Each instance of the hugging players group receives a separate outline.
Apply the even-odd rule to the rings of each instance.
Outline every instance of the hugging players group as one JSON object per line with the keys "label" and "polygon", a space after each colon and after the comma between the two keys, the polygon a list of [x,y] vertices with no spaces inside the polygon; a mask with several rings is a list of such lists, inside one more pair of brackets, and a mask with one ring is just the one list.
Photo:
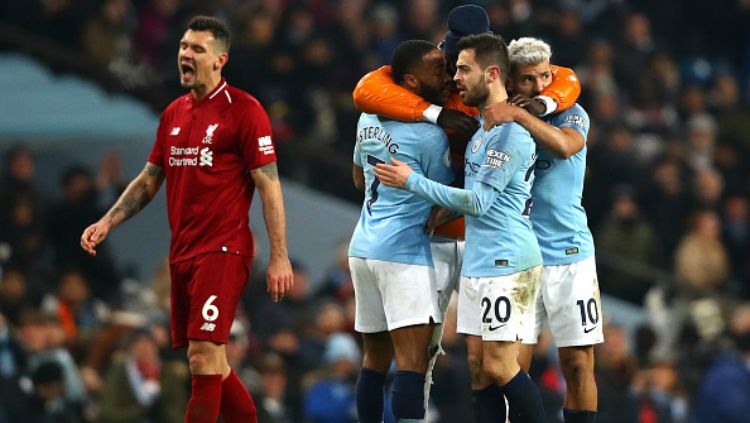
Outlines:
{"label": "hugging players group", "polygon": [[483,8],[470,5],[455,8],[448,17],[449,32],[439,47],[418,39],[404,42],[396,48],[390,65],[367,74],[355,88],[354,99],[361,114],[354,151],[353,182],[365,195],[361,215],[350,244],[349,263],[356,294],[356,330],[363,334],[364,357],[355,395],[360,423],[383,422],[385,376],[394,358],[397,370],[392,387],[391,408],[398,422],[424,422],[432,367],[439,352],[442,324],[452,291],[458,291],[457,330],[466,336],[474,413],[477,422],[545,422],[546,418],[539,391],[527,374],[533,349],[544,323],[552,332],[567,385],[564,413],[565,423],[595,422],[597,406],[593,345],[603,342],[601,306],[592,237],[581,202],[586,162],[586,139],[589,128],[588,114],[576,103],[581,87],[572,70],[550,65],[551,48],[542,40],[526,37],[508,43],[489,31],[489,19]]}

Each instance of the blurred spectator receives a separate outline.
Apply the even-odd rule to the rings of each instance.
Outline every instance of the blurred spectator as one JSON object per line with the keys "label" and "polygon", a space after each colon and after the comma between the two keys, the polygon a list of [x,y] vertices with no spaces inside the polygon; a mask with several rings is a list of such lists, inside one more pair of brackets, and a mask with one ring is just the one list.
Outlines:
{"label": "blurred spectator", "polygon": [[20,389],[19,380],[25,367],[25,355],[19,343],[12,332],[4,316],[0,313],[0,399],[0,422],[5,423],[16,421],[23,421],[25,410],[22,391]]}
{"label": "blurred spectator", "polygon": [[673,251],[681,238],[686,226],[686,214],[690,206],[691,198],[685,184],[686,172],[679,160],[664,157],[656,162],[652,172],[652,179],[653,183],[648,191],[645,203],[649,205],[645,210],[654,226],[659,228],[659,233],[664,244],[664,251]]}
{"label": "blurred spectator", "polygon": [[25,374],[33,374],[42,365],[46,363],[55,363],[61,367],[63,375],[64,395],[66,403],[75,404],[82,406],[87,402],[87,396],[76,365],[69,351],[64,348],[64,335],[62,329],[56,319],[45,316],[33,310],[27,310],[21,317],[19,325],[19,339],[27,360]]}
{"label": "blurred spectator", "polygon": [[41,308],[43,312],[57,317],[60,322],[65,335],[66,341],[75,353],[80,353],[88,348],[95,335],[100,331],[109,316],[109,310],[106,304],[91,297],[89,287],[84,275],[76,271],[69,271],[62,274],[59,279],[57,295],[48,294],[42,301]]}
{"label": "blurred spectator", "polygon": [[688,162],[695,170],[699,170],[713,167],[713,155],[715,146],[716,130],[716,123],[714,118],[707,114],[704,113],[691,116],[687,123],[688,131]]}
{"label": "blurred spectator", "polygon": [[309,388],[306,392],[304,403],[306,420],[312,423],[352,423],[357,422],[355,400],[355,386],[361,358],[359,348],[351,335],[340,333],[331,336],[328,341],[324,356],[326,367],[319,375],[310,376],[314,381],[309,383]]}
{"label": "blurred spectator", "polygon": [[86,53],[103,65],[108,65],[117,60],[122,60],[131,54],[132,43],[128,19],[130,4],[129,0],[108,0],[101,3],[98,14],[88,21],[84,30],[84,44]]}
{"label": "blurred spectator", "polygon": [[[274,423],[287,423],[292,421],[291,417],[293,413],[287,403],[288,399],[288,379],[283,359],[277,354],[273,353],[268,353],[261,361],[259,367],[262,386],[262,395],[258,397],[258,403],[260,404],[259,421]],[[260,413],[266,414],[265,418],[260,418]]]}
{"label": "blurred spectator", "polygon": [[[102,395],[102,408],[101,421],[106,422],[138,423],[155,422],[170,422],[177,423],[184,420],[184,408],[179,406],[186,404],[186,393],[185,384],[188,379],[186,374],[170,374],[171,366],[163,366],[159,356],[159,351],[153,335],[147,330],[139,330],[129,335],[124,357],[113,363],[107,376]],[[169,397],[175,393],[177,397]]]}
{"label": "blurred spectator", "polygon": [[599,409],[597,419],[603,422],[615,422],[623,415],[625,406],[622,400],[626,397],[629,384],[636,370],[636,365],[627,334],[623,328],[614,326],[606,323],[604,330],[606,342],[597,346],[596,375],[599,397]]}
{"label": "blurred spectator", "polygon": [[172,70],[175,63],[173,59],[176,52],[174,48],[182,35],[182,31],[174,32],[183,27],[177,24],[180,0],[150,0],[140,12],[138,18],[138,27],[135,34],[136,51],[141,60],[162,71]]}
{"label": "blurred spectator", "polygon": [[747,397],[750,387],[750,322],[750,304],[745,303],[735,312],[731,322],[731,333],[735,341],[735,349],[719,356],[713,363],[700,388],[699,394],[696,398],[696,421],[703,423],[737,423],[750,421],[750,402]]}
{"label": "blurred spectator", "polygon": [[623,27],[622,38],[617,49],[615,74],[621,84],[627,89],[636,91],[639,78],[643,70],[647,68],[647,61],[649,56],[654,52],[657,47],[651,33],[651,22],[648,16],[641,13],[632,13],[625,18]]}
{"label": "blurred spectator", "polygon": [[23,146],[13,146],[6,152],[3,178],[0,182],[0,263],[10,261],[27,270],[42,259],[43,250],[46,244],[43,228],[43,217],[41,200],[34,184],[35,172],[35,164],[31,152]]}
{"label": "blurred spectator", "polygon": [[724,189],[723,179],[720,173],[711,168],[700,168],[695,174],[695,206],[697,208],[702,208],[712,210],[718,210]]}
{"label": "blurred spectator", "polygon": [[608,130],[601,143],[595,143],[591,148],[589,158],[589,170],[585,190],[584,203],[591,222],[595,225],[601,221],[607,213],[606,203],[601,200],[609,197],[613,189],[622,184],[629,185],[633,187],[641,186],[641,181],[644,176],[643,166],[638,157],[632,132],[623,124],[617,123]]}
{"label": "blurred spectator", "polygon": [[621,187],[615,192],[612,212],[596,234],[597,245],[598,249],[599,273],[603,291],[640,305],[646,292],[655,281],[654,276],[639,266],[645,264],[659,266],[662,261],[662,253],[659,239],[653,228],[641,215],[631,187]]}
{"label": "blurred spectator", "polygon": [[35,165],[32,153],[25,147],[21,145],[16,145],[8,149],[5,154],[5,158],[3,179],[0,187],[3,209],[10,204],[19,196],[29,196],[34,197],[38,194],[34,188]]}
{"label": "blurred spectator", "polygon": [[33,307],[35,302],[27,282],[25,274],[19,269],[8,266],[3,269],[0,281],[0,309],[12,324],[17,325],[22,312],[26,309]]}
{"label": "blurred spectator", "polygon": [[711,104],[717,110],[718,124],[718,138],[720,142],[732,145],[744,153],[750,151],[750,121],[746,118],[750,112],[747,104],[741,103],[740,90],[737,79],[731,73],[724,73],[716,77],[713,93],[712,91]]}
{"label": "blurred spectator", "polygon": [[322,297],[329,298],[334,298],[340,301],[354,296],[353,286],[348,261],[348,257],[349,239],[339,244],[335,251],[335,266],[328,271],[320,284],[317,294]]}
{"label": "blurred spectator", "polygon": [[41,364],[34,370],[31,376],[32,389],[26,405],[28,413],[24,420],[29,422],[48,423],[76,423],[84,421],[81,404],[71,401],[66,394],[66,386],[64,382],[63,369],[61,365],[53,360]]}
{"label": "blurred spectator", "polygon": [[679,281],[685,284],[684,288],[696,293],[708,294],[713,293],[726,281],[730,274],[729,259],[726,249],[721,240],[721,228],[719,219],[714,211],[699,211],[694,214],[691,220],[690,230],[680,243],[675,254],[675,274]]}
{"label": "blurred spectator", "polygon": [[90,223],[98,220],[106,212],[99,204],[99,197],[105,189],[111,187],[118,191],[122,189],[119,158],[115,156],[108,156],[102,163],[101,170],[95,179],[87,167],[79,165],[71,166],[64,173],[62,179],[62,200],[51,209],[48,229],[49,237],[55,249],[55,257],[58,267],[62,269],[73,267],[81,270],[89,282],[93,295],[103,300],[114,300],[119,289],[119,279],[111,253],[106,243],[99,247],[95,257],[91,257],[79,246],[82,232]]}
{"label": "blurred spectator", "polygon": [[[727,248],[734,275],[740,275],[743,269],[746,264],[745,260],[750,252],[750,205],[747,199],[741,196],[732,196],[726,200],[723,217],[722,228],[722,239]],[[745,290],[750,287],[739,286],[735,286],[735,291],[746,295],[750,293]]]}
{"label": "blurred spectator", "polygon": [[405,27],[406,38],[411,39],[434,40],[438,23],[438,16],[439,6],[437,0],[411,0],[407,2],[405,13],[406,18]]}
{"label": "blurred spectator", "polygon": [[[308,321],[314,310],[314,302],[309,291],[309,277],[302,263],[293,259],[292,264],[294,280],[294,285],[282,302],[274,303],[269,296],[265,294],[265,280],[251,281],[251,287],[248,291],[249,303],[247,308],[250,313],[250,319],[253,331],[262,341],[268,343],[274,349],[274,339],[280,335],[284,329],[292,331],[300,331],[307,326]],[[282,342],[285,346],[281,349],[288,350],[290,346],[287,342]],[[263,273],[260,278],[266,278]]]}
{"label": "blurred spectator", "polygon": [[607,421],[618,423],[638,423],[645,422],[676,423],[680,422],[687,423],[684,400],[675,398],[672,394],[675,390],[676,378],[675,370],[670,363],[657,363],[640,370],[634,375],[620,414]]}

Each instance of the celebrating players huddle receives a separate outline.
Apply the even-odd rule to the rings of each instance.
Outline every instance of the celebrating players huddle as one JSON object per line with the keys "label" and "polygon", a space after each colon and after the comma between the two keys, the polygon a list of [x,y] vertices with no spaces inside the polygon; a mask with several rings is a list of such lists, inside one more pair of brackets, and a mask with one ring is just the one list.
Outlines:
{"label": "celebrating players huddle", "polygon": [[[350,245],[349,260],[356,297],[355,329],[363,334],[364,358],[356,393],[360,423],[382,422],[385,376],[393,358],[397,368],[390,401],[397,422],[424,422],[432,367],[438,352],[448,300],[453,290],[458,291],[458,332],[466,335],[475,417],[478,422],[546,422],[540,393],[527,374],[533,347],[546,320],[556,343],[568,389],[563,412],[566,422],[594,422],[597,408],[593,345],[603,342],[600,298],[595,266],[593,240],[581,205],[589,118],[576,102],[581,87],[571,70],[550,65],[551,48],[541,40],[526,37],[507,43],[489,32],[488,14],[478,6],[460,6],[450,13],[446,38],[439,48],[425,41],[406,41],[395,50],[391,64],[365,76],[354,91],[355,104],[362,110],[354,152],[353,183],[366,192],[363,208]],[[465,242],[455,229],[458,216],[465,216]]]}

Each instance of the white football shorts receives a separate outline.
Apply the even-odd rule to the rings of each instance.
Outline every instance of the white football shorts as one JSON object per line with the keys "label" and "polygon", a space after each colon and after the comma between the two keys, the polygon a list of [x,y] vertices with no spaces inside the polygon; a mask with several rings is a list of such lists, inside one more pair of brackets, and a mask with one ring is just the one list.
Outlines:
{"label": "white football shorts", "polygon": [[522,343],[535,345],[544,324],[548,324],[557,347],[588,346],[604,342],[600,293],[596,267],[595,257],[593,256],[572,264],[543,267],[541,288],[536,303],[536,315],[533,330],[523,336]]}
{"label": "white football shorts", "polygon": [[433,267],[353,257],[349,257],[349,264],[355,292],[356,313],[355,318],[355,330],[362,333],[373,333],[389,331],[404,327],[431,323],[441,323],[442,319],[438,304],[436,284]]}
{"label": "white football shorts", "polygon": [[509,275],[483,278],[469,277],[461,277],[458,301],[457,332],[469,335],[481,336],[483,341],[505,341],[514,342],[522,338],[523,333],[528,333],[533,324],[535,303],[541,280],[542,266],[538,266]]}

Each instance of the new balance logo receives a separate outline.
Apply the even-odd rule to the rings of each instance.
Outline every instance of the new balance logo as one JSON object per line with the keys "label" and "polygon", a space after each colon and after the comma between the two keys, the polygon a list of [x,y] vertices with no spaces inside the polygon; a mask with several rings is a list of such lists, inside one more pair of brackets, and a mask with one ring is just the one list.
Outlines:
{"label": "new balance logo", "polygon": [[205,331],[212,332],[215,330],[216,326],[216,324],[207,322],[205,322],[200,328],[201,331]]}
{"label": "new balance logo", "polygon": [[204,148],[200,150],[200,153],[199,166],[203,167],[204,166],[212,167],[213,161],[213,153],[208,147],[204,147]]}
{"label": "new balance logo", "polygon": [[216,124],[212,124],[207,127],[205,136],[204,137],[202,141],[202,143],[207,144],[212,144],[212,139],[215,131],[219,125],[217,122]]}
{"label": "new balance logo", "polygon": [[272,141],[270,134],[269,136],[258,137],[258,146],[259,150],[265,155],[269,155],[274,153],[274,149]]}
{"label": "new balance logo", "polygon": [[180,132],[181,128],[179,127],[173,127],[170,134],[172,136],[177,136]]}

